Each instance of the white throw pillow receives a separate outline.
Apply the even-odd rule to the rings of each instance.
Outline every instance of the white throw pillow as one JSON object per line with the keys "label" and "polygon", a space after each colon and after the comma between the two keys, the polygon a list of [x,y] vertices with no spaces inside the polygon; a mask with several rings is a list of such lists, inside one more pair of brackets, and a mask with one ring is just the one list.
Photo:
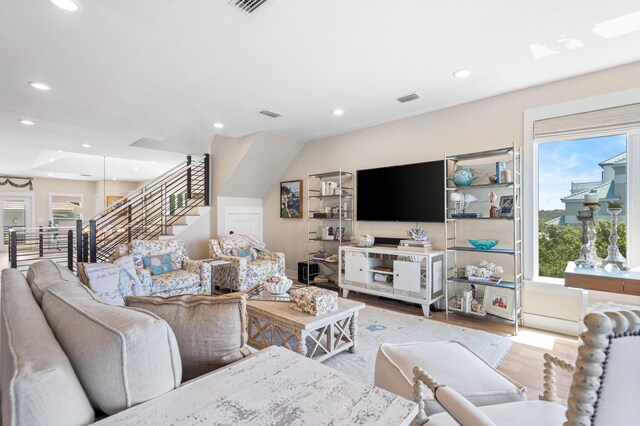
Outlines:
{"label": "white throw pillow", "polygon": [[[113,305],[124,305],[124,296],[139,296],[148,295],[149,293],[145,291],[137,275],[133,258],[128,256],[115,260],[114,264],[102,263],[87,263],[79,265],[79,274],[84,283],[93,291],[99,300],[105,303]],[[86,276],[86,283],[84,279]]]}

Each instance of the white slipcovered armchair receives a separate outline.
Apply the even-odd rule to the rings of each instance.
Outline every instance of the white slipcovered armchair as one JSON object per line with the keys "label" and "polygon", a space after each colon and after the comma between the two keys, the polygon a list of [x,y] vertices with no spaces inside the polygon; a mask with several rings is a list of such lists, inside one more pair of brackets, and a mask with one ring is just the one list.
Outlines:
{"label": "white slipcovered armchair", "polygon": [[[218,259],[231,262],[233,271],[230,283],[222,281],[229,278],[214,274],[214,285],[240,291],[248,290],[261,282],[270,275],[285,275],[285,254],[266,250],[263,242],[254,236],[248,235],[230,235],[221,237],[209,241],[209,256],[213,259]],[[234,255],[234,251],[248,249],[255,250],[254,260],[251,255],[245,257]]]}
{"label": "white slipcovered armchair", "polygon": [[[436,382],[430,375],[419,367],[414,367],[414,396],[419,406],[419,413],[414,421],[415,425],[442,426],[495,426],[508,425],[512,426],[611,425],[619,426],[640,424],[640,310],[618,310],[605,312],[594,312],[585,316],[584,321],[587,331],[581,335],[582,342],[575,365],[549,354],[545,354],[544,374],[545,390],[539,401],[514,402],[476,407],[454,390]],[[555,367],[574,373],[566,408],[556,402]],[[427,387],[447,412],[427,416],[424,409]]]}

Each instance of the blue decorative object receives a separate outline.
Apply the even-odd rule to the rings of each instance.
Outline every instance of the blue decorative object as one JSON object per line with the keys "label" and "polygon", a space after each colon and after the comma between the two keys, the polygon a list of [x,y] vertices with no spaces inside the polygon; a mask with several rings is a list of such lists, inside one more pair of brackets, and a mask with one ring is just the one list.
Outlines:
{"label": "blue decorative object", "polygon": [[475,178],[475,175],[472,169],[467,165],[461,165],[456,168],[453,177],[453,181],[456,186],[467,186],[471,185]]}
{"label": "blue decorative object", "polygon": [[506,170],[506,163],[501,161],[497,161],[499,162],[496,162],[496,181],[495,183],[499,184],[503,183],[502,176],[503,171]]}
{"label": "blue decorative object", "polygon": [[496,246],[499,241],[498,240],[490,239],[476,239],[478,240],[468,239],[469,243],[475,248],[479,250],[489,250]]}

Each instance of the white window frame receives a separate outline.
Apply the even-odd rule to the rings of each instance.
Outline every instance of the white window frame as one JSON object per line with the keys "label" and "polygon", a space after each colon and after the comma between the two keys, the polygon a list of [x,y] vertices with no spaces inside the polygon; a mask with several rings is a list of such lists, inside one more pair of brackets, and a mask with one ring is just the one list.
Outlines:
{"label": "white window frame", "polygon": [[[48,221],[53,224],[53,210],[52,206],[53,202],[53,198],[57,196],[66,197],[76,197],[80,198],[80,209],[84,209],[84,194],[80,193],[73,193],[53,192],[49,192],[48,203],[48,210],[49,216]],[[84,210],[80,215],[81,221],[84,217]]]}
{"label": "white window frame", "polygon": [[[640,102],[640,88],[583,99],[528,110],[524,111],[524,150],[523,217],[525,225],[524,236],[524,279],[528,281],[551,283],[563,285],[565,280],[548,277],[539,277],[538,272],[538,178],[538,144],[543,143],[550,143],[566,140],[566,137],[555,140],[535,141],[533,135],[533,125],[535,121],[574,114],[621,106]],[[640,247],[640,226],[637,219],[640,214],[640,197],[637,192],[640,187],[640,128],[635,130],[622,132],[628,134],[627,145],[627,198],[628,202],[627,219],[627,230],[628,264],[633,267],[640,266],[640,250],[632,250],[636,247]],[[612,132],[606,132],[601,134],[592,134],[588,137],[609,136]],[[636,193],[631,192],[629,188],[634,188]]]}

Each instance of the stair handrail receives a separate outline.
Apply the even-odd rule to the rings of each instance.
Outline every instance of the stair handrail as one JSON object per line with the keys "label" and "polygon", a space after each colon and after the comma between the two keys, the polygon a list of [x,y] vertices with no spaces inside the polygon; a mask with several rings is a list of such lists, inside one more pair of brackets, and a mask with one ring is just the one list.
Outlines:
{"label": "stair handrail", "polygon": [[203,159],[199,161],[193,161],[191,155],[187,156],[187,161],[181,163],[162,175],[111,204],[89,220],[76,222],[77,233],[82,236],[76,249],[79,258],[89,262],[108,261],[120,244],[129,243],[135,239],[147,239],[168,234],[166,229],[183,216],[189,215],[196,208],[210,205],[210,171],[209,154],[204,154]]}
{"label": "stair handrail", "polygon": [[[146,194],[145,193],[156,189],[160,184],[164,183],[176,174],[187,170],[196,168],[208,158],[205,155],[205,159],[200,162],[193,162],[189,160],[182,162],[167,172],[148,183],[134,190],[106,207],[90,219],[85,220],[84,226],[87,226],[92,220],[98,223],[104,222],[113,216],[121,212],[126,208],[133,204]],[[110,207],[124,200],[128,200],[120,206],[114,209]]]}

